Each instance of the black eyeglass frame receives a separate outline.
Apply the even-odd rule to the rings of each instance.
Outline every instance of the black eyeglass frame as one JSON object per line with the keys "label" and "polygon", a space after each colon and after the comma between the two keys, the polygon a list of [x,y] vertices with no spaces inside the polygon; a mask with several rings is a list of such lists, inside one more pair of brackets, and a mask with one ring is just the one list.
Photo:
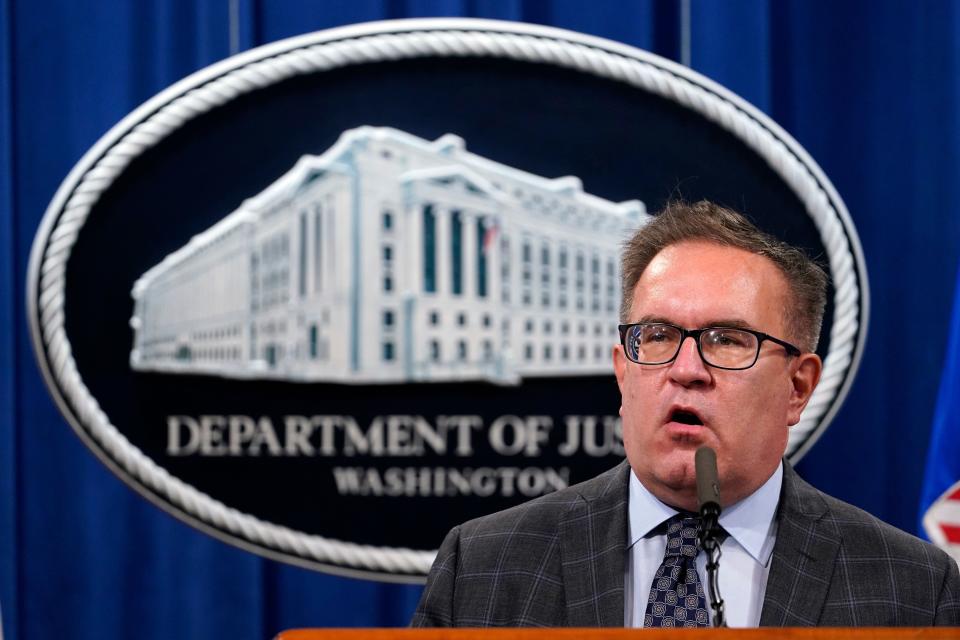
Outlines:
{"label": "black eyeglass frame", "polygon": [[[689,329],[668,323],[650,322],[642,322],[618,325],[621,345],[627,358],[636,364],[656,366],[671,363],[677,358],[685,340],[689,337],[694,339],[700,359],[708,366],[719,369],[728,370],[745,370],[754,366],[758,360],[761,346],[764,341],[770,341],[783,347],[789,356],[798,356],[803,353],[799,348],[790,343],[765,333],[747,328],[726,326],[717,326],[694,329]],[[717,329],[742,331],[757,337],[757,343],[755,355],[750,364],[742,367],[725,367],[713,364],[704,356],[700,337],[706,332]],[[681,337],[676,350],[672,357],[659,362],[641,362],[630,357],[626,342],[628,333],[631,328],[638,326],[669,327],[680,331]]]}

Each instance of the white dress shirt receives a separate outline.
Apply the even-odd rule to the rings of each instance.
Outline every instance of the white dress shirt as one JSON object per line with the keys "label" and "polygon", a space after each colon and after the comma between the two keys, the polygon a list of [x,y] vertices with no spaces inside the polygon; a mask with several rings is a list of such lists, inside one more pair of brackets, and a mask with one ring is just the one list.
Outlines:
{"label": "white dress shirt", "polygon": [[[724,601],[727,625],[731,627],[757,627],[759,623],[776,534],[775,514],[779,499],[783,475],[782,462],[771,477],[753,494],[722,511],[719,522],[729,535],[721,545],[722,556],[719,567],[719,590]],[[628,550],[625,574],[625,627],[642,627],[654,575],[663,561],[666,545],[666,534],[662,531],[658,536],[656,529],[666,520],[679,512],[651,495],[631,470],[629,484],[628,527]],[[696,558],[696,566],[707,597],[707,609],[712,618],[706,578],[706,552],[699,552]]]}

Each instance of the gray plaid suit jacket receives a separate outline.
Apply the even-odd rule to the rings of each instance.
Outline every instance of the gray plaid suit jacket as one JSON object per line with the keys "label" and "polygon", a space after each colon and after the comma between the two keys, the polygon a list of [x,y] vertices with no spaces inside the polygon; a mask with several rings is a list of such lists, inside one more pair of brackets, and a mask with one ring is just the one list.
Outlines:
{"label": "gray plaid suit jacket", "polygon": [[[456,526],[443,541],[411,625],[416,626],[623,626],[629,465],[625,462],[591,480],[504,511]],[[960,626],[960,571],[946,553],[808,485],[786,464],[777,516],[779,525],[760,622],[761,626]]]}

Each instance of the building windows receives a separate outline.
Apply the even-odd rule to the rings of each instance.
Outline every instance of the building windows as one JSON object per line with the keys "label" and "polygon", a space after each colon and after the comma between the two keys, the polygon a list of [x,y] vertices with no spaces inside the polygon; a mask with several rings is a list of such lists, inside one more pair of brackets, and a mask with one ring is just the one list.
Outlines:
{"label": "building windows", "polygon": [[559,290],[558,301],[558,305],[560,309],[566,309],[567,303],[568,263],[568,256],[566,248],[561,248],[558,255],[558,286]]}
{"label": "building windows", "polygon": [[[256,282],[251,281],[252,292],[260,295],[253,295],[251,301],[251,308],[259,308],[266,310],[280,303],[287,302],[290,296],[289,251],[289,236],[285,234],[277,234],[265,240],[261,247],[259,263],[254,263],[255,255],[251,259],[251,278],[256,277]],[[305,270],[305,266],[301,261],[300,268]],[[305,277],[305,273],[301,273],[300,277]],[[305,222],[305,218],[300,219]]]}
{"label": "building windows", "polygon": [[465,313],[459,313],[457,316],[457,325],[462,327],[467,325],[467,317]]}
{"label": "building windows", "polygon": [[435,362],[439,362],[441,358],[441,351],[440,344],[438,340],[431,340],[429,344],[430,350],[430,357],[431,361]]}
{"label": "building windows", "polygon": [[491,362],[493,359],[493,348],[492,344],[490,340],[484,340],[482,344],[483,354],[483,358],[485,362]]}
{"label": "building windows", "polygon": [[463,340],[459,340],[457,344],[457,348],[458,358],[462,361],[466,361],[468,356],[467,342]]}
{"label": "building windows", "polygon": [[326,226],[325,233],[327,237],[327,254],[329,273],[332,274],[336,272],[336,239],[335,224],[336,220],[331,198],[328,196],[325,214]]}
{"label": "building windows", "polygon": [[548,307],[550,304],[551,275],[550,268],[551,258],[549,244],[543,243],[541,250],[541,302],[544,307]]}
{"label": "building windows", "polygon": [[383,271],[383,291],[388,292],[393,291],[393,252],[391,244],[384,244],[382,247]]}
{"label": "building windows", "polygon": [[457,211],[452,211],[451,217],[451,290],[454,295],[461,295],[463,291],[463,216],[461,212]]}
{"label": "building windows", "polygon": [[614,304],[616,280],[615,271],[615,264],[612,259],[607,261],[607,279],[606,296],[607,300],[606,307],[606,312],[614,312]]}
{"label": "building windows", "polygon": [[482,220],[478,219],[476,223],[477,275],[477,296],[484,299],[487,295],[487,253],[488,247],[493,238],[487,236],[493,233],[492,229],[488,230]]}
{"label": "building windows", "polygon": [[265,347],[265,358],[267,364],[270,368],[274,368],[276,366],[278,359],[278,354],[279,350],[276,344],[267,344]]}
{"label": "building windows", "polygon": [[287,302],[289,299],[289,279],[289,270],[285,267],[280,271],[280,275],[281,291],[280,289],[281,302]]}
{"label": "building windows", "polygon": [[307,243],[308,239],[307,228],[307,216],[306,211],[301,211],[299,218],[299,251],[298,262],[299,266],[298,273],[298,289],[300,298],[304,298],[306,294],[307,262]]}
{"label": "building windows", "polygon": [[259,266],[259,259],[257,253],[253,253],[250,257],[250,307],[251,311],[258,311],[260,303],[260,286],[258,266]]}
{"label": "building windows", "polygon": [[533,360],[533,348],[532,344],[527,343],[524,348],[524,359],[529,362]]}
{"label": "building windows", "polygon": [[394,359],[394,343],[390,341],[386,341],[382,343],[383,351],[383,360],[386,362],[392,362]]}
{"label": "building windows", "polygon": [[429,321],[430,325],[434,326],[438,326],[440,323],[440,316],[439,312],[435,311],[431,311],[429,315]]}
{"label": "building windows", "polygon": [[511,276],[510,263],[511,258],[510,253],[510,245],[509,241],[506,237],[502,237],[500,242],[501,256],[501,285],[502,301],[509,305],[511,296],[510,285],[510,280]]}
{"label": "building windows", "polygon": [[424,291],[428,293],[436,293],[436,216],[432,205],[428,204],[423,206],[423,229],[424,251]]}
{"label": "building windows", "polygon": [[592,298],[591,309],[595,312],[599,311],[600,307],[600,262],[598,257],[594,255],[591,261],[591,288]]}
{"label": "building windows", "polygon": [[316,324],[310,324],[308,335],[309,355],[311,359],[316,359],[318,355],[318,328]]}
{"label": "building windows", "polygon": [[492,320],[490,314],[484,314],[482,320],[483,327],[488,328],[492,325]]}
{"label": "building windows", "polygon": [[393,226],[393,213],[389,210],[384,210],[382,214],[382,226],[383,230],[388,231],[392,230]]}
{"label": "building windows", "polygon": [[392,310],[384,310],[382,318],[384,328],[392,328],[394,325],[394,314]]}
{"label": "building windows", "polygon": [[523,291],[522,300],[524,305],[530,305],[532,300],[531,286],[532,282],[532,250],[529,241],[524,241],[522,245],[522,281]]}
{"label": "building windows", "polygon": [[575,269],[575,281],[577,301],[577,310],[583,310],[584,304],[585,261],[584,256],[581,252],[578,252],[576,256]]}

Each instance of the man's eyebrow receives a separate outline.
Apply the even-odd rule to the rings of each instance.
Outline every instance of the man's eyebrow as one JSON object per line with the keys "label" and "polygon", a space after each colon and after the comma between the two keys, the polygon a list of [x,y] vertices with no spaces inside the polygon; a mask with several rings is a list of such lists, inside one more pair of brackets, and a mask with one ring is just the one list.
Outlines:
{"label": "man's eyebrow", "polygon": [[751,324],[741,319],[734,318],[732,319],[720,319],[711,321],[703,326],[712,327],[724,327],[744,329],[753,329]]}
{"label": "man's eyebrow", "polygon": [[[744,329],[753,329],[750,323],[738,318],[720,318],[703,323],[702,327],[724,327]],[[640,318],[637,322],[642,323],[678,324],[671,319],[661,316],[648,315]],[[691,328],[700,328],[698,327],[688,327]]]}

